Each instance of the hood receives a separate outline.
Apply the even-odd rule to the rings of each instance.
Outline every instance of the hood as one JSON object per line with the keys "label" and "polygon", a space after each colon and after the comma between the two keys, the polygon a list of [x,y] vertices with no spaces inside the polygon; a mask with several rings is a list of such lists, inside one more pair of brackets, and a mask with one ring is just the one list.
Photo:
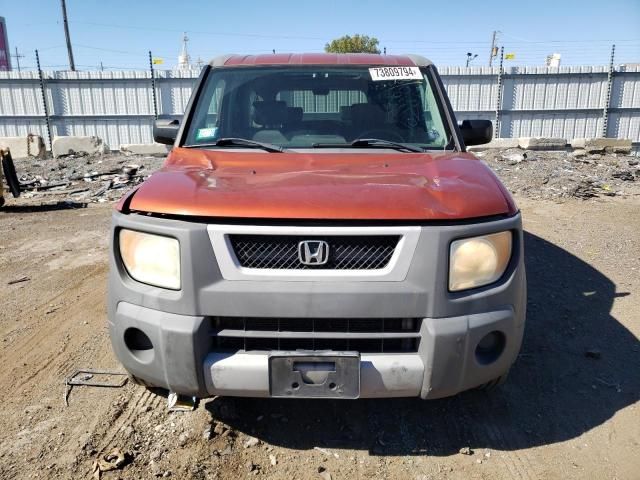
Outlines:
{"label": "hood", "polygon": [[162,168],[148,179],[119,206],[127,202],[129,210],[162,214],[209,217],[336,220],[449,220],[515,213],[516,209],[510,196],[489,168],[472,154],[456,152],[429,153],[373,152],[324,153],[321,149],[310,153],[272,153],[242,150],[203,150],[174,148]]}

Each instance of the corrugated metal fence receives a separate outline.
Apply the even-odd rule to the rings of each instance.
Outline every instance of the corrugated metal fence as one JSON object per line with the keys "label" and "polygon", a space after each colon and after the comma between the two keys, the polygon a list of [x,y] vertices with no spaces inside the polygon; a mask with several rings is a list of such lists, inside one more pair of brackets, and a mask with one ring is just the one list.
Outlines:
{"label": "corrugated metal fence", "polygon": [[[542,67],[514,67],[502,70],[497,67],[442,67],[440,72],[459,120],[478,118],[490,119],[497,125],[496,137],[542,136],[571,138],[604,136],[630,139],[640,143],[640,66],[631,67],[585,66],[552,68]],[[0,72],[0,136],[25,136],[30,132],[47,138],[47,126],[43,96],[46,103],[52,135],[98,135],[113,149],[128,143],[151,143],[154,111],[150,71],[102,72],[42,71],[42,84],[36,72]],[[161,118],[180,117],[184,111],[195,79],[199,72],[193,71],[155,71],[155,81],[158,113]]]}

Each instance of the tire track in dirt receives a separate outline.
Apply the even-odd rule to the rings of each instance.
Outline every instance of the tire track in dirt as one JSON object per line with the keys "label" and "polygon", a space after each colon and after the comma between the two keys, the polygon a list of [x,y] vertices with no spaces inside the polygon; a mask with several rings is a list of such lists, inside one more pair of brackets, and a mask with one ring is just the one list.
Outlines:
{"label": "tire track in dirt", "polygon": [[[140,430],[147,435],[150,426],[146,417],[161,410],[164,398],[141,386],[131,385],[116,404],[112,406],[104,416],[108,419],[108,427],[103,431],[94,431],[93,436],[96,445],[97,457],[107,454],[113,447],[130,444],[127,431],[130,426],[135,432]],[[92,465],[81,466],[84,475],[89,476],[92,472],[86,469],[92,469]]]}
{"label": "tire track in dirt", "polygon": [[[43,312],[37,316],[29,334],[14,342],[7,354],[7,358],[13,358],[15,362],[21,365],[14,365],[15,369],[3,369],[4,374],[0,374],[0,384],[8,384],[17,389],[24,387],[43,376],[51,377],[51,368],[58,374],[66,365],[70,366],[75,359],[74,355],[65,352],[72,340],[76,344],[81,342],[87,344],[90,339],[88,330],[89,324],[85,325],[80,319],[84,317],[88,311],[102,310],[105,291],[103,281],[95,282],[106,273],[106,266],[99,266],[67,287],[67,292],[83,292],[88,301],[82,301],[71,306],[68,310],[49,316],[43,311],[46,307],[37,309]],[[72,349],[77,353],[84,356],[86,350]],[[25,376],[15,378],[15,372],[21,373]],[[56,350],[50,348],[52,343],[59,346]],[[53,298],[64,298],[63,292]],[[10,370],[13,378],[7,377]],[[87,285],[93,286],[87,291]]]}

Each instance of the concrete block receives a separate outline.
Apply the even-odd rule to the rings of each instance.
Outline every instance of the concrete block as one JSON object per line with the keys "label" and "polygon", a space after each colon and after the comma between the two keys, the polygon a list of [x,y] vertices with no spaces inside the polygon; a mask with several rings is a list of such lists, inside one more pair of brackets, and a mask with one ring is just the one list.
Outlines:
{"label": "concrete block", "polygon": [[632,148],[632,141],[629,139],[607,138],[575,138],[571,140],[570,144],[572,148],[585,150],[586,153],[600,153],[604,152],[623,153],[630,153]]}
{"label": "concrete block", "polygon": [[493,138],[492,141],[486,144],[476,145],[468,147],[468,151],[480,151],[488,149],[500,149],[519,148],[519,138]]}
{"label": "concrete block", "polygon": [[12,137],[6,137],[0,138],[0,148],[9,148],[11,152],[12,158],[16,159],[33,158],[42,158],[45,156],[46,152],[42,137],[35,135],[28,135],[30,136]]}
{"label": "concrete block", "polygon": [[169,152],[171,147],[167,145],[156,143],[151,144],[123,144],[120,148],[122,152],[126,155],[140,155],[161,156],[165,156]]}
{"label": "concrete block", "polygon": [[522,137],[518,139],[519,147],[526,150],[561,150],[565,149],[567,143],[566,139],[562,138],[533,137]]}
{"label": "concrete block", "polygon": [[108,153],[109,149],[108,147],[101,138],[94,136],[55,136],[52,142],[52,152],[54,157],[58,157],[66,155],[77,154],[94,154],[92,155]]}

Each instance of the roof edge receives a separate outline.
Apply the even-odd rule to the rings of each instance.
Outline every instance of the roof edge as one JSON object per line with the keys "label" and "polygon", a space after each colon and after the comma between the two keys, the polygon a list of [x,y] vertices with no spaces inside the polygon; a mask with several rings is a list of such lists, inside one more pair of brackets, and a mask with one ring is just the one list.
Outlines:
{"label": "roof edge", "polygon": [[224,65],[228,59],[233,57],[237,55],[238,54],[225,54],[214,57],[208,64],[212,67],[217,67],[224,66]]}
{"label": "roof edge", "polygon": [[414,54],[405,54],[405,56],[409,58],[419,67],[424,67],[433,65],[433,62],[432,62],[428,59],[426,57]]}
{"label": "roof edge", "polygon": [[[433,63],[428,59],[420,55],[414,54],[401,54],[396,57],[401,57],[403,56],[411,60],[416,66],[420,67],[424,67],[433,65]],[[236,54],[224,54],[213,58],[208,64],[212,67],[221,67],[225,66],[228,60],[241,55]],[[343,55],[350,55],[348,54],[340,54]]]}

